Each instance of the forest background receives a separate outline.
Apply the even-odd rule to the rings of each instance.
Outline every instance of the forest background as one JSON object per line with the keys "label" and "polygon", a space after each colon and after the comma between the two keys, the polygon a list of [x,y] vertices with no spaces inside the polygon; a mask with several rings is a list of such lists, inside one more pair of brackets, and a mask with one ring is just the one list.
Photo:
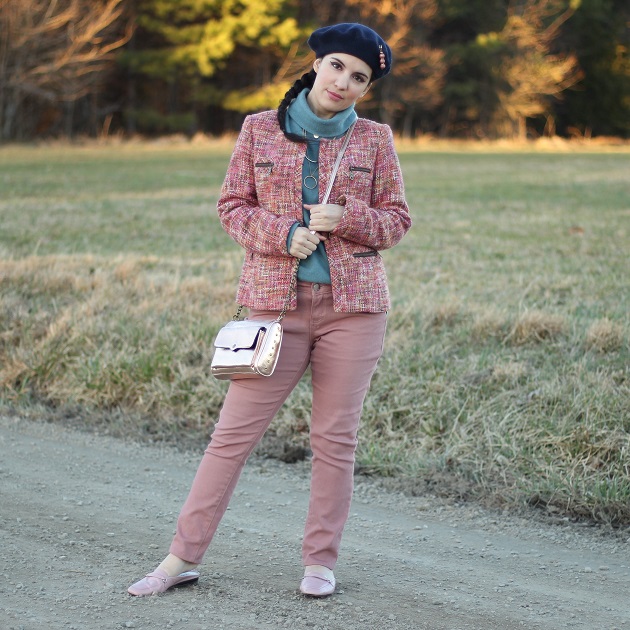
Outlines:
{"label": "forest background", "polygon": [[379,3],[351,0],[0,0],[0,141],[27,141],[35,138],[88,136],[97,137],[204,133],[219,136],[237,131],[246,113],[275,107],[292,81],[309,68],[313,58],[305,42],[312,28],[340,21],[360,21],[377,29],[392,45],[395,61],[392,77],[376,84],[360,107],[362,115],[388,123],[399,137],[527,138],[553,135],[584,138],[607,135],[626,139],[630,134],[630,4],[625,0],[384,0]]}

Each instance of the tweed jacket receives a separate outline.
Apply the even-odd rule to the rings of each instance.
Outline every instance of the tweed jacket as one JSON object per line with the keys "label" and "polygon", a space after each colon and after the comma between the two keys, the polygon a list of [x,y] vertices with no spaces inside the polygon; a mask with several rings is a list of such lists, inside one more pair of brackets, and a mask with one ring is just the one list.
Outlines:
{"label": "tweed jacket", "polygon": [[[302,221],[302,166],[307,144],[287,140],[278,124],[275,110],[246,117],[235,147],[217,205],[220,222],[230,236],[246,250],[237,295],[238,303],[257,310],[282,310],[297,260],[287,251],[287,236],[292,225]],[[380,312],[389,310],[391,305],[384,266],[379,251],[394,246],[404,236],[411,224],[399,162],[394,147],[392,131],[388,126],[359,118],[339,168],[329,200],[346,206],[341,221],[325,242],[330,268],[334,310],[341,312]],[[319,155],[320,199],[327,187],[332,169],[343,140],[321,138]],[[296,293],[291,296],[289,309],[296,308]]]}

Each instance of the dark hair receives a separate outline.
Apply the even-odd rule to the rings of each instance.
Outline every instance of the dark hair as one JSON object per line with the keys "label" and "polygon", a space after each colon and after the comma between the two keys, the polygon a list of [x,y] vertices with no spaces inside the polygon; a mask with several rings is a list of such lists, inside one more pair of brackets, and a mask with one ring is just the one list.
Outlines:
{"label": "dark hair", "polygon": [[298,142],[305,142],[304,138],[298,135],[286,131],[286,113],[289,105],[299,94],[302,90],[312,88],[317,74],[313,68],[307,73],[303,74],[292,86],[286,93],[279,105],[277,111],[277,119],[280,127],[286,137],[290,140]]}

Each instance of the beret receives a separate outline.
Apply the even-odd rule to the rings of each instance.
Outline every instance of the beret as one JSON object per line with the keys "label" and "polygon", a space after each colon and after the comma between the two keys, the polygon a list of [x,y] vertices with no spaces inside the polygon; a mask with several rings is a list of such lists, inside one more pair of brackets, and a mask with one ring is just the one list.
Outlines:
{"label": "beret", "polygon": [[391,70],[392,54],[390,47],[374,30],[359,23],[341,23],[316,29],[309,38],[307,43],[319,58],[332,53],[345,53],[356,57],[364,61],[372,70],[372,80],[377,80],[388,74]]}

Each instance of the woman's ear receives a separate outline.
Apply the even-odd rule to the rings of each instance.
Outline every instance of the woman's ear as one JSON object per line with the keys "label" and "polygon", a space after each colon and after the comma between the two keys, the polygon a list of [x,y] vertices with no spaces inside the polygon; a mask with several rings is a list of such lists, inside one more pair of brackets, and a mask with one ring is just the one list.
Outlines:
{"label": "woman's ear", "polygon": [[359,98],[363,98],[368,92],[370,89],[372,85],[372,83],[369,83],[365,89],[364,89]]}
{"label": "woman's ear", "polygon": [[322,59],[320,58],[316,58],[313,64],[313,68],[316,73],[317,73],[321,65]]}

